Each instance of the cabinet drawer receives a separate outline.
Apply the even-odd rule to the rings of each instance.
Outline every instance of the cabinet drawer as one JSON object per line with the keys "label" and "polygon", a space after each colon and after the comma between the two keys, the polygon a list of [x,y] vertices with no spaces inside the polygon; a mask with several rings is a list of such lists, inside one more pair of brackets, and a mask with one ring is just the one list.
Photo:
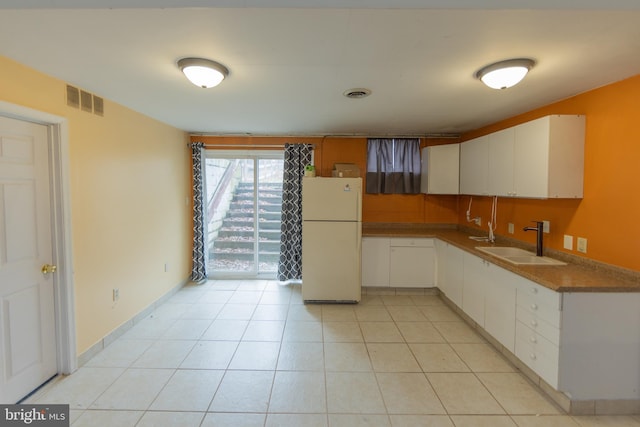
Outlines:
{"label": "cabinet drawer", "polygon": [[521,306],[517,306],[516,311],[516,316],[517,320],[545,338],[557,346],[559,346],[560,340],[560,329],[549,323],[538,316],[525,309]]}
{"label": "cabinet drawer", "polygon": [[435,247],[434,239],[428,238],[390,238],[390,246],[393,247]]}
{"label": "cabinet drawer", "polygon": [[537,318],[546,322],[555,327],[559,329],[560,327],[561,312],[559,310],[550,308],[549,306],[543,304],[539,304],[533,299],[522,299],[518,298],[517,307],[528,312]]}
{"label": "cabinet drawer", "polygon": [[555,327],[560,328],[561,317],[560,304],[560,295],[557,294],[550,297],[546,295],[542,294],[524,292],[518,289],[517,296],[517,305],[518,307],[527,311],[538,318],[543,320]]}
{"label": "cabinet drawer", "polygon": [[515,343],[516,356],[549,384],[553,387],[557,388],[558,379],[559,357],[559,348],[549,341],[539,335],[520,322],[518,321],[516,325],[516,345]]}
{"label": "cabinet drawer", "polygon": [[533,303],[537,304],[539,306],[546,306],[550,309],[557,310],[561,310],[561,297],[560,293],[553,291],[542,286],[527,280],[527,281],[518,285],[518,304],[525,305]]}

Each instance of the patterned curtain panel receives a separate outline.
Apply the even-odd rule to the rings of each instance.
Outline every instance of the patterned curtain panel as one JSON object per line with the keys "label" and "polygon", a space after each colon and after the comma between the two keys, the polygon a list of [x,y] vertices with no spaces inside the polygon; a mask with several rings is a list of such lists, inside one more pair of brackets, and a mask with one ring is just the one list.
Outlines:
{"label": "patterned curtain panel", "polygon": [[369,139],[367,149],[366,193],[403,194],[416,194],[420,192],[421,171],[420,152],[420,139],[395,139]]}
{"label": "patterned curtain panel", "polygon": [[204,145],[201,141],[190,144],[192,151],[193,192],[193,243],[191,280],[200,283],[207,280],[206,267],[205,233],[204,178]]}
{"label": "patterned curtain panel", "polygon": [[282,208],[281,243],[278,271],[278,280],[282,282],[293,280],[301,280],[302,276],[302,180],[305,166],[311,163],[312,158],[313,146],[308,144],[285,144]]}

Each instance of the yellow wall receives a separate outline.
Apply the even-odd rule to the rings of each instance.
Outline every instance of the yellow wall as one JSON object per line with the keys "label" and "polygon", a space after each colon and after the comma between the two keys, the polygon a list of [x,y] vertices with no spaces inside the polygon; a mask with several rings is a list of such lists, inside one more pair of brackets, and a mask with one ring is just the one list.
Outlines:
{"label": "yellow wall", "polygon": [[[80,354],[175,286],[187,279],[190,269],[191,244],[190,239],[191,215],[187,200],[190,194],[190,159],[187,147],[188,136],[183,132],[105,99],[104,118],[66,106],[65,83],[0,56],[0,100],[68,118],[70,155],[70,175],[77,338],[77,349]],[[112,303],[112,288],[120,288],[120,301]],[[165,263],[169,264],[168,272],[163,271]]]}
{"label": "yellow wall", "polygon": [[[563,251],[563,234],[588,238],[587,255],[578,254],[574,239],[574,249],[571,253],[640,272],[640,227],[638,221],[640,210],[640,199],[637,188],[640,181],[640,101],[640,75],[602,87],[463,135],[463,141],[550,114],[584,114],[586,118],[584,194],[583,200],[527,200],[500,198],[498,204],[498,225],[497,234],[507,235],[507,223],[515,223],[515,238],[534,243],[535,233],[521,231],[523,227],[530,224],[530,220],[550,220],[552,233],[545,235],[546,246]],[[490,213],[490,198],[473,198],[473,214],[488,218]],[[469,198],[461,196],[459,212],[459,223],[466,224],[465,214]]]}

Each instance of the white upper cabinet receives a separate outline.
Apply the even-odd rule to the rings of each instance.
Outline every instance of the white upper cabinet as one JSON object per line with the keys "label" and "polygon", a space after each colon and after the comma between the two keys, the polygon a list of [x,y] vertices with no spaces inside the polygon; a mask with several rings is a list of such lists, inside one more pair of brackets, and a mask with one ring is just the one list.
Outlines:
{"label": "white upper cabinet", "polygon": [[449,144],[445,145],[433,146],[422,148],[422,157],[421,192],[429,194],[459,194],[459,177],[460,155],[460,144]]}
{"label": "white upper cabinet", "polygon": [[555,115],[541,118],[515,127],[514,166],[514,178],[515,196],[519,197],[542,198],[583,198],[585,116],[569,115]]}
{"label": "white upper cabinet", "polygon": [[489,159],[489,143],[488,136],[484,136],[462,143],[460,149],[460,193],[470,195],[489,195],[488,181]]}
{"label": "white upper cabinet", "polygon": [[585,120],[584,116],[574,115],[555,115],[544,117],[476,139],[461,143],[460,182],[460,193],[472,195],[494,195],[506,197],[535,198],[583,198],[584,146]]}
{"label": "white upper cabinet", "polygon": [[508,128],[488,135],[489,155],[488,183],[489,191],[492,195],[501,196],[514,196],[515,191],[514,186],[514,158],[515,128]]}

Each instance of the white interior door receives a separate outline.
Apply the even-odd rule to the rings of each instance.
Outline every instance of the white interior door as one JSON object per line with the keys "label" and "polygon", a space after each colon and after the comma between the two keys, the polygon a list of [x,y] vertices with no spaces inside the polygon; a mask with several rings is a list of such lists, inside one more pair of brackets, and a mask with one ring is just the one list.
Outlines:
{"label": "white interior door", "polygon": [[23,121],[0,117],[0,351],[0,402],[16,402],[57,373],[55,316],[54,309],[54,272],[44,273],[42,268],[53,265],[50,181],[48,143],[48,132],[45,126]]}

